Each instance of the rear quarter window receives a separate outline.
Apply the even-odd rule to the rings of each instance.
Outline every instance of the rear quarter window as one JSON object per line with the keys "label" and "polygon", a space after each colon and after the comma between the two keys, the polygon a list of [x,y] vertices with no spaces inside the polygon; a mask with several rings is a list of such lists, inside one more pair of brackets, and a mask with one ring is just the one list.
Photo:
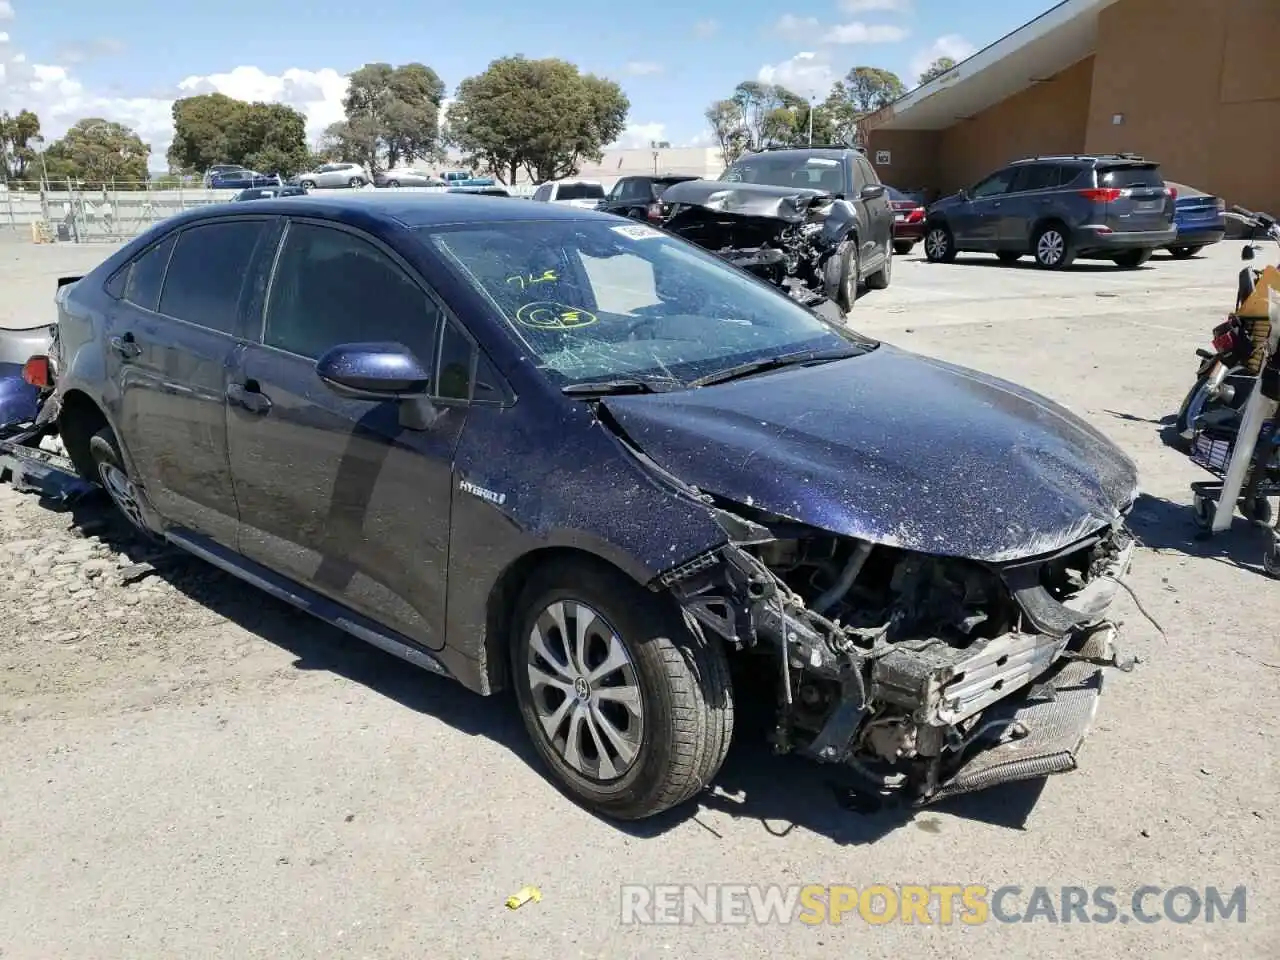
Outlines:
{"label": "rear quarter window", "polygon": [[158,308],[164,276],[177,238],[175,234],[171,234],[135,259],[126,272],[121,298],[139,307],[154,313]]}

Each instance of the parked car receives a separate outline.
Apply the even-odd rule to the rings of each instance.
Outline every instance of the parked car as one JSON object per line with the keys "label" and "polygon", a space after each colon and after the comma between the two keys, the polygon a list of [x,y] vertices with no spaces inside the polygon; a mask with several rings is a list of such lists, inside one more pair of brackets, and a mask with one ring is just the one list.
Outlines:
{"label": "parked car", "polygon": [[496,185],[492,176],[477,176],[469,171],[445,171],[440,174],[440,179],[450,186],[465,187],[483,187]]}
{"label": "parked car", "polygon": [[665,190],[661,199],[668,212],[662,227],[722,255],[739,266],[783,288],[805,302],[824,296],[846,312],[853,308],[860,285],[883,290],[891,283],[894,215],[883,184],[862,152],[848,147],[817,147],[773,150],[742,155],[714,181],[698,180],[679,183]]}
{"label": "parked car", "polygon": [[697,179],[692,176],[663,175],[659,176],[629,176],[621,178],[616,182],[598,208],[606,212],[659,225],[667,213],[661,201],[662,194],[670,185]]}
{"label": "parked car", "polygon": [[1184,259],[1192,257],[1208,245],[1219,242],[1225,237],[1227,228],[1225,200],[1180,183],[1166,182],[1166,186],[1174,191],[1175,201],[1174,223],[1177,230],[1176,241],[1167,248],[1175,258]]}
{"label": "parked car", "polygon": [[203,177],[203,182],[206,188],[210,188],[214,177],[219,176],[226,176],[232,174],[243,174],[248,172],[242,165],[230,164],[218,164],[210,167],[205,173]]}
{"label": "parked car", "polygon": [[602,184],[596,180],[564,179],[556,181],[549,181],[539,186],[532,197],[535,201],[566,205],[587,209],[594,209],[604,200],[606,195]]}
{"label": "parked car", "polygon": [[306,189],[322,188],[326,189],[347,187],[358,188],[370,183],[371,179],[363,167],[357,163],[325,163],[311,171],[300,174],[297,179],[299,185]]}
{"label": "parked car", "polygon": [[1002,262],[1012,263],[1029,253],[1043,269],[1066,269],[1076,259],[1109,259],[1125,269],[1144,265],[1154,250],[1166,247],[1175,239],[1173,191],[1164,184],[1158,163],[1130,155],[1035,157],[1016,161],[990,175],[972,187],[936,201],[927,210],[925,252],[931,262],[953,262],[959,252],[995,253]]}
{"label": "parked car", "polygon": [[436,187],[445,186],[446,182],[426,171],[417,168],[407,167],[399,167],[376,173],[373,182],[376,187],[384,188],[389,187]]}
{"label": "parked car", "polygon": [[[535,748],[565,792],[595,811],[618,818],[643,818],[688,800],[712,782],[732,739],[735,699],[775,688],[778,748],[869,770],[920,803],[997,783],[1069,770],[1094,715],[1101,665],[1115,660],[1115,628],[1105,617],[1134,549],[1123,522],[1137,495],[1134,464],[1093,427],[1053,402],[1007,382],[879,343],[824,319],[708,252],[648,225],[563,205],[513,204],[500,198],[376,194],[259,200],[249,209],[210,204],[161,221],[71,286],[59,305],[56,357],[59,432],[71,459],[144,535],[159,537],[369,642],[486,695],[511,687]],[[769,680],[734,688],[730,661]]]}
{"label": "parked car", "polygon": [[921,194],[904,192],[892,187],[886,187],[887,193],[894,215],[893,238],[895,254],[908,255],[917,243],[922,240],[924,235],[926,204]]}
{"label": "parked car", "polygon": [[281,197],[300,196],[308,195],[304,188],[297,186],[281,185],[274,186],[250,188],[242,191],[232,198],[235,202]]}
{"label": "parked car", "polygon": [[240,169],[213,174],[210,178],[209,185],[210,189],[235,190],[243,190],[257,187],[274,186],[283,184],[281,178],[275,175],[269,175],[249,170]]}
{"label": "parked car", "polygon": [[456,194],[471,194],[478,195],[507,197],[511,196],[508,190],[499,186],[476,186],[474,187],[451,187],[446,190],[447,193]]}

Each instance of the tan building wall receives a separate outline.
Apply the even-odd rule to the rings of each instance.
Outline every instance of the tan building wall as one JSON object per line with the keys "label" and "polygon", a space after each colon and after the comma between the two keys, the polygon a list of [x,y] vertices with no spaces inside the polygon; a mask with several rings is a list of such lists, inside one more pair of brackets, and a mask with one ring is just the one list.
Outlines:
{"label": "tan building wall", "polygon": [[932,186],[945,193],[970,184],[1012,159],[1028,155],[1083,152],[1134,152],[1160,160],[1165,177],[1224,197],[1230,203],[1280,214],[1280,0],[1122,0],[1100,12],[1095,54],[1042,82],[942,131],[871,130],[867,149],[873,161],[877,150],[891,149],[891,165],[877,169],[884,181],[900,187]]}
{"label": "tan building wall", "polygon": [[1101,13],[1091,106],[1085,148],[1091,152],[1135,152],[1160,160],[1165,179],[1187,183],[1253,209],[1280,211],[1280,0],[1122,0]]}

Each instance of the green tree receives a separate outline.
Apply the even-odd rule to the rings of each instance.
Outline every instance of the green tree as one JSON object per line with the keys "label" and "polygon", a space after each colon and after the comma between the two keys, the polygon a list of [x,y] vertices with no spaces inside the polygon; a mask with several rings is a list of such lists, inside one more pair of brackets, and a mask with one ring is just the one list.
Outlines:
{"label": "green tree", "polygon": [[4,179],[25,180],[29,174],[29,167],[36,155],[31,142],[39,138],[40,130],[40,122],[38,116],[29,110],[23,109],[15,115],[0,111],[0,173],[4,173]]}
{"label": "green tree", "polygon": [[491,172],[506,182],[513,182],[522,166],[537,182],[573,175],[585,160],[600,161],[604,146],[616,140],[624,128],[630,102],[615,82],[592,75],[581,75],[576,66],[557,59],[531,60],[519,55],[494,59],[484,72],[461,82],[449,115],[450,140],[467,155],[469,164]]}
{"label": "green tree", "polygon": [[133,130],[122,124],[98,118],[85,118],[73,125],[62,138],[50,144],[43,158],[51,180],[70,179],[92,184],[114,184],[119,190],[142,186],[148,179],[147,163],[151,150]]}
{"label": "green tree", "polygon": [[902,97],[907,92],[903,81],[893,72],[879,68],[859,66],[851,69],[844,79],[837,83],[836,88],[859,116],[871,113]]}
{"label": "green tree", "polygon": [[420,63],[410,63],[395,67],[385,63],[370,63],[353,72],[349,77],[350,85],[344,101],[345,123],[336,132],[348,159],[363,163],[371,171],[381,168],[384,157],[388,168],[420,158],[431,158],[439,155],[440,115],[445,90],[443,82],[434,70]]}
{"label": "green tree", "polygon": [[918,79],[918,85],[923,85],[929,82],[956,67],[956,62],[953,58],[946,56],[941,56],[934,60],[920,75]]}
{"label": "green tree", "polygon": [[746,146],[747,136],[743,123],[742,113],[738,104],[732,99],[714,101],[704,112],[704,116],[709,125],[719,147],[723,161],[726,165],[730,164],[740,156]]}
{"label": "green tree", "polygon": [[218,92],[179,99],[172,107],[175,136],[166,156],[172,170],[199,174],[214,164],[239,164],[264,172],[291,175],[305,168],[309,160],[305,134],[305,118],[296,110],[284,104],[240,101]]}

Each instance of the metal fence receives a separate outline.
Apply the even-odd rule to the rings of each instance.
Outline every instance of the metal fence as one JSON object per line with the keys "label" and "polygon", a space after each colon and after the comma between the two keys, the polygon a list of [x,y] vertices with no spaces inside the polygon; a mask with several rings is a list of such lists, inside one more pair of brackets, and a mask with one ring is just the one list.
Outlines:
{"label": "metal fence", "polygon": [[[180,186],[159,188],[151,183],[80,184],[76,183],[10,183],[0,186],[0,229],[40,242],[44,241],[77,243],[125,241],[139,235],[155,223],[188,209],[215,203],[230,202],[239,191]],[[383,188],[389,192],[418,193],[442,193],[446,187],[399,188]],[[536,188],[531,184],[503,187],[516,197],[530,197]]]}

